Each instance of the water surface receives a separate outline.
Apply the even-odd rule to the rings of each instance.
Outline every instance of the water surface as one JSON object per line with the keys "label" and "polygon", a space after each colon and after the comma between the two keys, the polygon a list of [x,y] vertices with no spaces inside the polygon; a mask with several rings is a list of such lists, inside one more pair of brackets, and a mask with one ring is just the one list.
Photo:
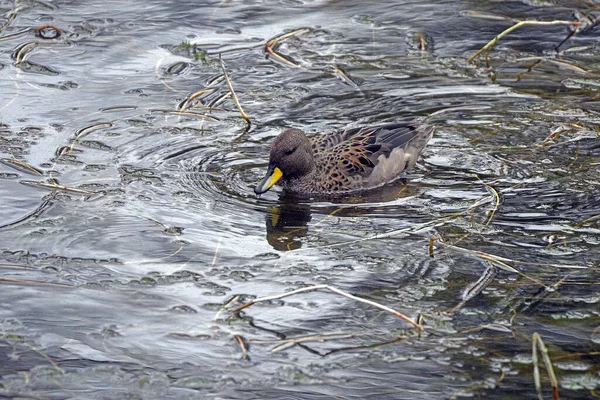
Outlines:
{"label": "water surface", "polygon": [[[204,2],[14,2],[0,1],[0,157],[0,362],[0,398],[276,399],[537,398],[532,368],[532,334],[537,331],[547,346],[563,399],[596,397],[599,384],[599,253],[598,58],[595,29],[574,36],[555,52],[569,32],[565,26],[527,26],[503,38],[486,59],[466,60],[517,19],[574,20],[573,11],[598,14],[592,1],[575,2],[417,1],[368,3],[356,1]],[[437,131],[415,171],[378,191],[339,199],[296,199],[274,190],[259,198],[252,191],[266,169],[269,144],[285,127],[298,127],[313,135],[348,127],[411,120],[449,106],[486,105],[488,109],[450,113],[435,120]],[[323,283],[423,319],[424,332],[381,310],[321,291],[256,305],[236,315],[222,309],[237,297],[236,303]],[[248,132],[221,76],[220,54],[252,127]],[[304,27],[301,33],[281,41],[276,49],[285,59],[265,55],[267,40]],[[63,32],[55,39],[40,39],[31,29],[50,24]],[[282,340],[313,335],[336,335],[280,349]],[[543,396],[551,397],[549,376],[540,360]],[[194,93],[207,89],[186,105],[189,115],[173,115]],[[437,237],[431,258],[429,242]]]}

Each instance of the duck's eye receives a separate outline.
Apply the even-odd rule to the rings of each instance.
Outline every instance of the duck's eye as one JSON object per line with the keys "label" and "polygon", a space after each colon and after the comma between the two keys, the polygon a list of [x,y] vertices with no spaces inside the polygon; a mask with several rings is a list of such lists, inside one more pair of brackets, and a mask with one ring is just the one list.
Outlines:
{"label": "duck's eye", "polygon": [[290,148],[292,149],[289,149],[285,151],[285,155],[289,155],[293,154],[296,149],[294,148]]}

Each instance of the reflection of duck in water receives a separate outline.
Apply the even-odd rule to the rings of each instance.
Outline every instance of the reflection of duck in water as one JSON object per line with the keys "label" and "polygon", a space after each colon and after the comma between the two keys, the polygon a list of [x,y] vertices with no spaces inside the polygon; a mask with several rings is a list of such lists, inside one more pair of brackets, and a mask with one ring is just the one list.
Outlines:
{"label": "reflection of duck in water", "polygon": [[397,178],[403,171],[413,166],[418,156],[433,135],[433,127],[425,124],[411,123],[401,123],[350,129],[327,135],[321,135],[309,139],[300,129],[288,129],[278,136],[271,147],[269,165],[266,176],[255,189],[256,194],[264,193],[277,183],[281,183],[286,191],[301,194],[335,194],[378,187]]}
{"label": "reflection of duck in water", "polygon": [[283,203],[276,206],[269,207],[266,216],[266,238],[268,243],[275,249],[281,251],[295,250],[301,247],[301,243],[300,238],[306,235],[308,231],[308,224],[311,219],[310,207],[306,204]]}
{"label": "reflection of duck in water", "polygon": [[[384,187],[371,190],[367,193],[363,192],[348,194],[344,197],[344,204],[323,203],[317,204],[298,201],[300,197],[282,192],[277,203],[268,207],[265,217],[267,242],[275,249],[281,251],[297,250],[303,245],[301,238],[307,236],[309,229],[309,224],[316,215],[316,220],[312,225],[317,225],[332,217],[358,217],[366,214],[381,213],[386,213],[386,204],[402,198],[413,196],[418,192],[417,188],[405,184],[405,180],[400,179]],[[396,208],[391,204],[390,209]]]}
{"label": "reflection of duck in water", "polygon": [[300,129],[288,129],[278,136],[271,146],[269,164],[266,176],[254,190],[258,194],[264,193],[277,183],[281,183],[287,192],[298,194],[319,195],[334,195],[379,187],[397,178],[405,170],[415,165],[417,158],[433,134],[434,128],[427,122],[431,116],[451,111],[482,109],[486,106],[467,106],[442,109],[425,118],[420,118],[408,123],[400,123],[349,129],[331,134],[308,138]]}

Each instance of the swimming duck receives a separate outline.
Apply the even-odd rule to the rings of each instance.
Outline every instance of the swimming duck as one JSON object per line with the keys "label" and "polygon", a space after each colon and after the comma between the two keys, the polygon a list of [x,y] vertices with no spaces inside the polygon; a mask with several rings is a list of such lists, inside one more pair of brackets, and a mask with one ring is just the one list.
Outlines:
{"label": "swimming duck", "polygon": [[287,129],[276,138],[271,147],[268,169],[265,177],[254,190],[256,194],[262,194],[278,183],[287,191],[300,194],[312,194],[323,195],[370,189],[380,186],[397,178],[404,171],[414,166],[419,155],[433,134],[434,128],[422,119],[407,123],[399,123],[348,129],[333,133],[308,138],[301,129]]}

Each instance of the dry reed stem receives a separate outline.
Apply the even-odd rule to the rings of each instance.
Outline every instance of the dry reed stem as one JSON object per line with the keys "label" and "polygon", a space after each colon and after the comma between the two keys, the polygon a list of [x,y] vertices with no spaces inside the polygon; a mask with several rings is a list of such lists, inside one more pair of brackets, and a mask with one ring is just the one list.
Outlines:
{"label": "dry reed stem", "polygon": [[54,183],[47,183],[31,181],[21,181],[20,183],[30,186],[42,187],[44,188],[61,191],[70,192],[81,194],[85,194],[92,195],[98,192],[93,192],[81,189],[74,188],[56,184]]}
{"label": "dry reed stem", "polygon": [[18,170],[21,171],[35,175],[42,176],[43,172],[40,170],[30,165],[15,159],[10,159],[4,158],[6,159],[0,159],[1,163]]}
{"label": "dry reed stem", "polygon": [[4,264],[0,264],[0,269],[8,269],[27,270],[37,270],[37,268],[32,267],[28,266],[12,265]]}
{"label": "dry reed stem", "polygon": [[241,296],[234,296],[229,302],[219,309],[219,310],[215,315],[213,318],[213,321],[219,320],[218,319],[221,313],[225,310],[226,310],[236,302],[237,302],[240,297]]}
{"label": "dry reed stem", "polygon": [[20,342],[24,345],[30,348],[30,349],[38,354],[49,362],[55,370],[62,374],[65,374],[65,371],[61,368],[59,367],[57,363],[52,360],[48,355],[44,353],[40,350],[36,348],[32,345],[28,343],[24,342]]}
{"label": "dry reed stem", "polygon": [[485,51],[489,54],[493,48],[501,38],[519,28],[527,25],[542,26],[565,25],[576,26],[580,26],[583,22],[572,21],[557,20],[553,21],[521,21],[507,29],[502,32],[484,46],[472,56],[468,60],[468,62],[471,62],[479,56]]}
{"label": "dry reed stem", "polygon": [[330,334],[328,335],[324,334],[319,335],[313,335],[295,338],[285,339],[280,341],[282,343],[271,350],[272,353],[277,352],[294,346],[301,343],[312,342],[316,341],[321,342],[328,340],[352,338],[353,337],[360,336],[360,334]]}
{"label": "dry reed stem", "polygon": [[215,117],[209,116],[210,115],[195,112],[187,111],[162,110],[160,109],[154,109],[149,111],[152,113],[157,113],[173,115],[180,116],[186,116],[193,117],[210,120],[213,121],[219,121],[219,119]]}
{"label": "dry reed stem", "polygon": [[248,343],[261,344],[280,344],[284,343],[293,342],[297,343],[318,341],[320,342],[328,340],[342,339],[365,336],[373,336],[375,335],[360,333],[330,333],[326,334],[306,335],[282,339],[252,339],[248,340]]}
{"label": "dry reed stem", "polygon": [[477,18],[490,20],[503,21],[515,22],[516,23],[521,21],[521,20],[498,15],[494,14],[475,11],[471,10],[467,10],[462,13],[462,14]]}
{"label": "dry reed stem", "polygon": [[177,111],[183,111],[187,110],[188,107],[191,102],[198,97],[206,93],[211,93],[215,91],[217,89],[213,88],[206,88],[196,92],[189,96],[177,107]]}
{"label": "dry reed stem", "polygon": [[248,353],[247,348],[246,341],[242,336],[238,335],[234,335],[234,337],[242,350],[242,359],[247,360],[248,358]]}
{"label": "dry reed stem", "polygon": [[136,106],[116,106],[112,107],[108,107],[99,109],[100,112],[111,112],[130,111],[134,111],[138,109],[138,107]]}
{"label": "dry reed stem", "polygon": [[466,286],[461,295],[461,301],[457,305],[447,312],[448,314],[452,314],[459,310],[467,302],[471,299],[476,296],[480,293],[490,284],[497,273],[497,269],[491,261],[488,261],[489,266],[488,267],[479,278],[478,280]]}
{"label": "dry reed stem", "polygon": [[[114,123],[110,122],[99,123],[88,127],[83,128],[77,131],[75,137],[72,141],[70,145],[68,146],[69,150],[68,152],[73,151],[74,147],[78,140],[92,132],[99,129],[112,127]],[[65,153],[60,153],[58,158]],[[53,172],[56,161],[52,168]]]}
{"label": "dry reed stem", "polygon": [[50,196],[52,197],[45,200],[35,209],[31,212],[25,215],[14,221],[6,223],[6,224],[0,226],[0,230],[7,227],[14,226],[27,220],[30,218],[39,216],[48,206],[52,204],[52,200],[54,199],[54,193]]}
{"label": "dry reed stem", "polygon": [[41,285],[45,285],[55,287],[66,287],[71,288],[72,286],[70,285],[57,283],[29,280],[10,278],[0,277],[0,282],[21,283],[30,284]]}
{"label": "dry reed stem", "polygon": [[484,226],[489,226],[493,218],[499,207],[500,203],[500,196],[498,192],[495,188],[490,185],[485,183],[477,174],[473,175],[491,192],[495,202],[493,209],[492,209],[488,219],[487,220],[484,224]]}
{"label": "dry reed stem", "polygon": [[559,400],[558,386],[558,382],[554,372],[552,363],[548,354],[547,348],[538,332],[534,332],[532,336],[532,360],[534,368],[534,383],[540,400],[543,400],[543,397],[540,377],[538,355],[538,348],[541,353],[544,363],[550,379],[552,387],[553,399],[555,400]]}
{"label": "dry reed stem", "polygon": [[243,109],[235,92],[224,62],[220,56],[219,58],[220,64],[224,74],[226,82],[235,104],[239,111],[243,119],[247,122],[247,126],[244,132],[245,134],[249,130],[251,126],[251,122],[249,118]]}
{"label": "dry reed stem", "polygon": [[581,221],[574,225],[577,229],[578,228],[586,224],[587,223],[592,222],[596,220],[600,219],[600,214],[593,216]]}
{"label": "dry reed stem", "polygon": [[280,42],[291,37],[295,37],[301,35],[305,33],[310,32],[310,28],[301,28],[275,37],[267,41],[265,45],[264,50],[280,61],[291,66],[298,67],[300,66],[289,59],[285,56],[275,51]]}
{"label": "dry reed stem", "polygon": [[[523,264],[546,267],[562,268],[567,269],[591,269],[587,266],[575,265],[564,264],[542,263],[536,263],[508,258],[487,253],[480,251],[467,249],[442,242],[438,242],[446,247],[465,252],[471,254],[476,255],[493,262],[497,264],[500,262],[509,262],[517,264]],[[509,266],[511,272],[515,272],[519,273],[519,271]]]}
{"label": "dry reed stem", "polygon": [[472,327],[463,329],[458,332],[459,333],[463,334],[468,333],[479,331],[484,329],[488,329],[492,330],[506,333],[510,333],[514,336],[513,332],[510,328],[506,326],[501,324],[492,323],[490,324],[486,324]]}
{"label": "dry reed stem", "polygon": [[352,295],[329,285],[317,285],[298,289],[286,293],[255,299],[232,310],[232,312],[238,312],[257,303],[279,299],[305,292],[320,290],[325,289],[355,301],[370,305],[392,314],[404,320],[420,330],[423,330],[423,327],[410,318],[401,313],[379,303]]}
{"label": "dry reed stem", "polygon": [[39,46],[39,43],[35,42],[30,42],[23,45],[17,49],[14,55],[14,58],[17,64],[23,62],[26,58],[35,48]]}

